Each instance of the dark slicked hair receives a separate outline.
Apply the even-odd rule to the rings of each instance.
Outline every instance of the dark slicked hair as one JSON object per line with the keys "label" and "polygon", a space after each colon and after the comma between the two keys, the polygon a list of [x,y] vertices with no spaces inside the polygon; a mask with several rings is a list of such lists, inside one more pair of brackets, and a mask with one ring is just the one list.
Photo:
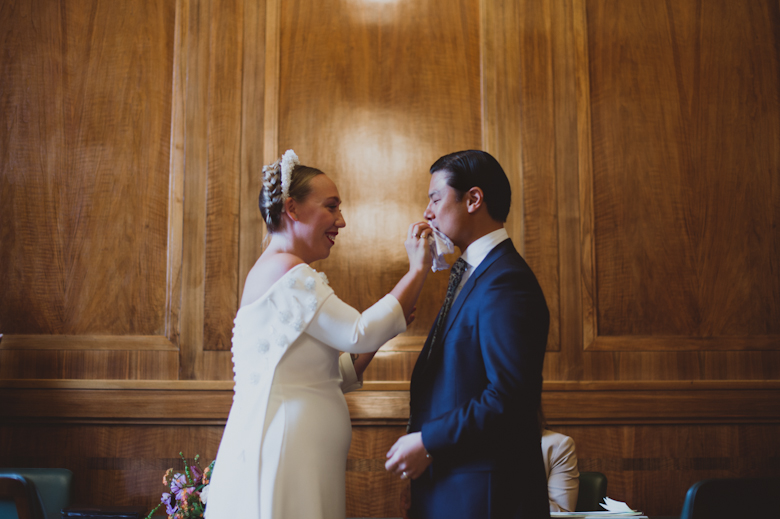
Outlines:
{"label": "dark slicked hair", "polygon": [[483,191],[484,199],[489,215],[495,220],[501,222],[506,222],[511,204],[511,186],[504,171],[496,159],[486,152],[478,150],[467,150],[448,154],[438,159],[430,168],[431,175],[439,171],[447,173],[447,184],[458,193],[458,200],[462,199],[463,195],[473,187],[478,187]]}

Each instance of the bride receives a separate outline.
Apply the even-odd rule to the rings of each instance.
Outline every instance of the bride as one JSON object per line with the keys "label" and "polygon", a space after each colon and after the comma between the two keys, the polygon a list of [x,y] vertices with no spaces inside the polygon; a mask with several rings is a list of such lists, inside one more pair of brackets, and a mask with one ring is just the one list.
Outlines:
{"label": "bride", "polygon": [[406,329],[432,261],[426,237],[431,232],[425,224],[411,224],[405,244],[411,267],[390,293],[361,314],[340,300],[328,285],[326,277],[309,266],[311,262],[327,258],[339,232],[346,224],[340,210],[341,200],[335,183],[319,170],[300,165],[294,151],[288,150],[279,161],[263,168],[263,185],[260,196],[260,209],[271,237],[268,245],[248,275],[233,331],[234,399],[220,446],[210,486],[205,518],[214,519],[345,518],[345,461],[351,440],[350,416],[343,393],[361,386],[362,374],[379,346]]}

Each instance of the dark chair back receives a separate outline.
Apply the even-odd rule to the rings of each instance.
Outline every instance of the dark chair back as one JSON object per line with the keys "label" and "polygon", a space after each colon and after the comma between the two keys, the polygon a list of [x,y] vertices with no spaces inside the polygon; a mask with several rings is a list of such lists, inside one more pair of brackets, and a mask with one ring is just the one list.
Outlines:
{"label": "dark chair back", "polygon": [[2,509],[0,509],[0,516],[5,517],[13,517],[15,512],[17,519],[44,519],[37,494],[33,484],[21,477],[18,478],[10,476],[0,476],[0,500],[2,503]]}
{"label": "dark chair back", "polygon": [[580,472],[579,481],[579,492],[575,511],[599,511],[604,509],[599,505],[607,494],[607,478],[603,473],[597,472]]}
{"label": "dark chair back", "polygon": [[742,517],[761,517],[777,513],[772,511],[774,496],[780,495],[780,477],[771,478],[746,478],[712,479],[699,481],[691,486],[687,492],[680,519],[730,519]]}
{"label": "dark chair back", "polygon": [[12,478],[23,481],[28,488],[32,488],[32,492],[38,499],[38,507],[41,511],[41,519],[61,519],[61,510],[71,504],[73,474],[70,470],[55,468],[0,468],[0,477]]}

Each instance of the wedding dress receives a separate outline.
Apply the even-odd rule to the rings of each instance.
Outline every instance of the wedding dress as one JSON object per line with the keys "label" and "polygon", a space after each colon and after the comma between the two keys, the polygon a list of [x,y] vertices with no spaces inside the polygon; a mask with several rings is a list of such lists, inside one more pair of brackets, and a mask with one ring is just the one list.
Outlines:
{"label": "wedding dress", "polygon": [[218,452],[208,494],[205,519],[343,519],[345,515],[345,476],[347,452],[351,441],[351,423],[343,392],[360,386],[348,355],[339,356],[339,352],[360,353],[375,351],[388,340],[406,329],[403,311],[397,300],[389,294],[362,314],[342,302],[327,284],[327,279],[304,263],[291,269],[258,300],[239,309],[235,321],[232,350],[235,376],[234,399]]}

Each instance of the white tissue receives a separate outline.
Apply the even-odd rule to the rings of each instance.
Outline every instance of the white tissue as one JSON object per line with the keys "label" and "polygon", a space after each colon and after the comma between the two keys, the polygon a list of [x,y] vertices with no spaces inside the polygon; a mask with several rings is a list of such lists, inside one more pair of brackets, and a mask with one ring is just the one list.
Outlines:
{"label": "white tissue", "polygon": [[454,246],[450,239],[446,235],[431,227],[432,233],[428,238],[428,241],[433,259],[431,270],[434,272],[447,269],[451,267],[444,259],[444,254],[452,254],[454,251]]}

